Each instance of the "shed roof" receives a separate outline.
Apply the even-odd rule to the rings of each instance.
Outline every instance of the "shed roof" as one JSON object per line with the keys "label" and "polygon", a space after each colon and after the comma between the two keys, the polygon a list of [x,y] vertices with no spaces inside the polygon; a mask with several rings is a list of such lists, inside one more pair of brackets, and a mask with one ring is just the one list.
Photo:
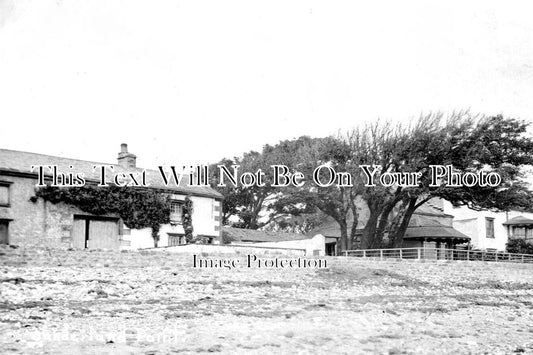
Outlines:
{"label": "shed roof", "polygon": [[470,241],[471,238],[450,226],[443,225],[437,221],[422,215],[413,215],[407,228],[404,239],[425,239],[429,241],[446,239],[462,243]]}
{"label": "shed roof", "polygon": [[513,226],[521,225],[525,225],[523,226],[529,225],[533,225],[533,220],[525,217],[523,216],[519,216],[512,218],[501,224],[506,225],[515,225]]}
{"label": "shed roof", "polygon": [[311,239],[311,237],[300,234],[293,233],[277,232],[256,230],[244,229],[229,227],[223,227],[221,231],[236,241],[245,242],[276,242],[283,241],[302,240]]}

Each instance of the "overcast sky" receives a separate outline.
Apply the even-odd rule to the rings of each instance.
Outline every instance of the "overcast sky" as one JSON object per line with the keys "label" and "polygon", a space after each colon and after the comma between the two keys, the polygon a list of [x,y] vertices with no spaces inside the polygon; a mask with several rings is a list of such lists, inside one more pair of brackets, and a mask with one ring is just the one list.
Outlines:
{"label": "overcast sky", "polygon": [[507,115],[533,121],[533,27],[531,2],[448,1],[444,2],[378,1],[250,1],[134,1],[0,0],[0,147],[97,161],[114,162],[121,142],[129,143],[130,151],[138,155],[138,165],[153,168],[157,164],[206,163],[288,139],[303,135],[324,136],[343,128],[379,118],[406,120],[423,112],[469,108],[475,112]]}

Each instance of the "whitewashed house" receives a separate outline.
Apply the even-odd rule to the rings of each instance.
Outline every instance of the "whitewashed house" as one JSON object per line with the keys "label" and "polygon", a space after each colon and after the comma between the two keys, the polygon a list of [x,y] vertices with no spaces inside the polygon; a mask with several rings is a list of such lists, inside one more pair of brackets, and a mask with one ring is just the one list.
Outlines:
{"label": "whitewashed house", "polygon": [[454,216],[453,221],[453,227],[471,238],[470,242],[473,248],[485,250],[493,250],[504,251],[509,238],[519,238],[524,239],[533,243],[533,213],[516,211],[503,212],[481,211],[472,210],[465,206],[455,207],[448,201],[443,201],[444,212]]}

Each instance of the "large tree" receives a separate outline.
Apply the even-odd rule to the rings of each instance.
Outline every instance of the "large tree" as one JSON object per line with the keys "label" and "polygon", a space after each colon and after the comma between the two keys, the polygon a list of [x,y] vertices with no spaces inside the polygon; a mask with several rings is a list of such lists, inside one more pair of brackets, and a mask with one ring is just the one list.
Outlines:
{"label": "large tree", "polygon": [[[523,167],[533,163],[533,140],[527,134],[527,124],[522,121],[501,116],[487,117],[476,117],[464,112],[458,112],[446,118],[441,114],[430,114],[422,116],[408,125],[397,125],[380,121],[358,127],[336,137],[317,138],[303,137],[293,140],[286,140],[272,146],[266,145],[261,153],[251,152],[238,159],[221,161],[224,165],[240,164],[242,171],[269,170],[271,165],[282,164],[288,166],[292,172],[299,171],[304,173],[307,183],[302,187],[273,188],[269,179],[271,174],[267,173],[266,187],[234,187],[218,188],[226,197],[224,208],[226,223],[231,215],[238,219],[237,226],[245,228],[260,228],[276,221],[286,222],[288,216],[316,216],[317,211],[334,219],[339,225],[341,250],[351,249],[355,245],[362,248],[382,247],[386,241],[391,246],[400,246],[413,213],[431,198],[443,198],[455,204],[463,204],[475,209],[507,210],[513,208],[532,208],[532,197],[525,183],[520,180]],[[463,187],[430,186],[429,165],[453,165],[455,171],[460,173],[485,171],[499,173],[502,177],[502,184],[496,187],[485,186]],[[420,185],[415,187],[391,186],[363,186],[366,180],[360,165],[373,165],[379,168],[376,178],[385,173],[421,173]],[[312,183],[314,168],[324,164],[330,166],[338,173],[348,172],[352,178],[352,186],[333,186],[322,187]],[[364,204],[369,212],[360,240],[356,240],[359,204]],[[321,174],[328,174],[325,168]]]}
{"label": "large tree", "polygon": [[[457,205],[466,205],[474,209],[508,210],[513,208],[532,209],[532,196],[526,185],[520,178],[524,166],[533,163],[533,140],[526,135],[528,125],[524,122],[499,116],[477,118],[462,112],[453,115],[446,120],[439,114],[433,114],[421,117],[414,125],[400,129],[390,138],[394,143],[392,154],[386,154],[381,167],[381,172],[420,172],[421,176],[419,187],[401,187],[389,188],[377,187],[363,195],[370,209],[370,217],[366,223],[361,242],[361,248],[381,246],[384,234],[388,234],[389,246],[399,247],[414,212],[425,203],[434,197],[443,198]],[[475,186],[469,187],[431,186],[429,165],[452,165],[455,172],[462,174],[466,173],[493,172],[502,176],[502,183],[498,186]]]}
{"label": "large tree", "polygon": [[[225,158],[210,167],[211,186],[224,195],[223,210],[223,224],[246,229],[260,229],[288,216],[298,216],[311,212],[312,205],[287,205],[285,209],[275,202],[287,190],[272,186],[272,165],[284,165],[292,167],[297,166],[300,158],[313,153],[313,148],[321,138],[314,139],[305,136],[298,139],[282,141],[275,145],[264,145],[262,152],[251,151],[233,159]],[[218,186],[222,177],[218,168],[219,164],[227,167],[229,171],[233,171],[232,165],[239,165],[238,177],[247,172],[255,172],[260,168],[264,173],[263,186],[244,186],[240,182],[235,186],[226,178],[224,182],[225,186]]]}
{"label": "large tree", "polygon": [[[307,145],[298,145],[299,149],[292,149],[295,142],[285,141],[282,145],[287,154],[293,157],[293,162],[286,159],[286,163],[290,165],[292,171],[298,171],[303,173],[307,182],[303,187],[289,187],[283,190],[273,206],[276,211],[290,213],[294,210],[299,212],[314,213],[318,211],[322,214],[333,218],[339,225],[341,236],[341,246],[343,250],[352,247],[349,243],[355,236],[357,221],[356,197],[361,192],[360,185],[357,181],[351,186],[340,186],[336,183],[330,186],[322,186],[313,183],[313,175],[316,168],[325,165],[333,169],[338,173],[347,173],[357,178],[357,170],[352,157],[353,153],[347,143],[337,138],[331,137],[321,139],[309,140]],[[329,179],[329,169],[320,169],[319,179],[325,181]]]}

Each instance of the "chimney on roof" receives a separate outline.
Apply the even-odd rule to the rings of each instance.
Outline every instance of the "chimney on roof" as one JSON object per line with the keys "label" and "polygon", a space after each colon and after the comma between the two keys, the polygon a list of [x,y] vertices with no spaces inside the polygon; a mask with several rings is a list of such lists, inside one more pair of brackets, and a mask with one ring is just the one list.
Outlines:
{"label": "chimney on roof", "polygon": [[133,154],[128,152],[127,144],[122,142],[121,146],[121,150],[118,155],[118,165],[119,165],[124,168],[128,169],[129,168],[135,168],[136,166],[136,156]]}

